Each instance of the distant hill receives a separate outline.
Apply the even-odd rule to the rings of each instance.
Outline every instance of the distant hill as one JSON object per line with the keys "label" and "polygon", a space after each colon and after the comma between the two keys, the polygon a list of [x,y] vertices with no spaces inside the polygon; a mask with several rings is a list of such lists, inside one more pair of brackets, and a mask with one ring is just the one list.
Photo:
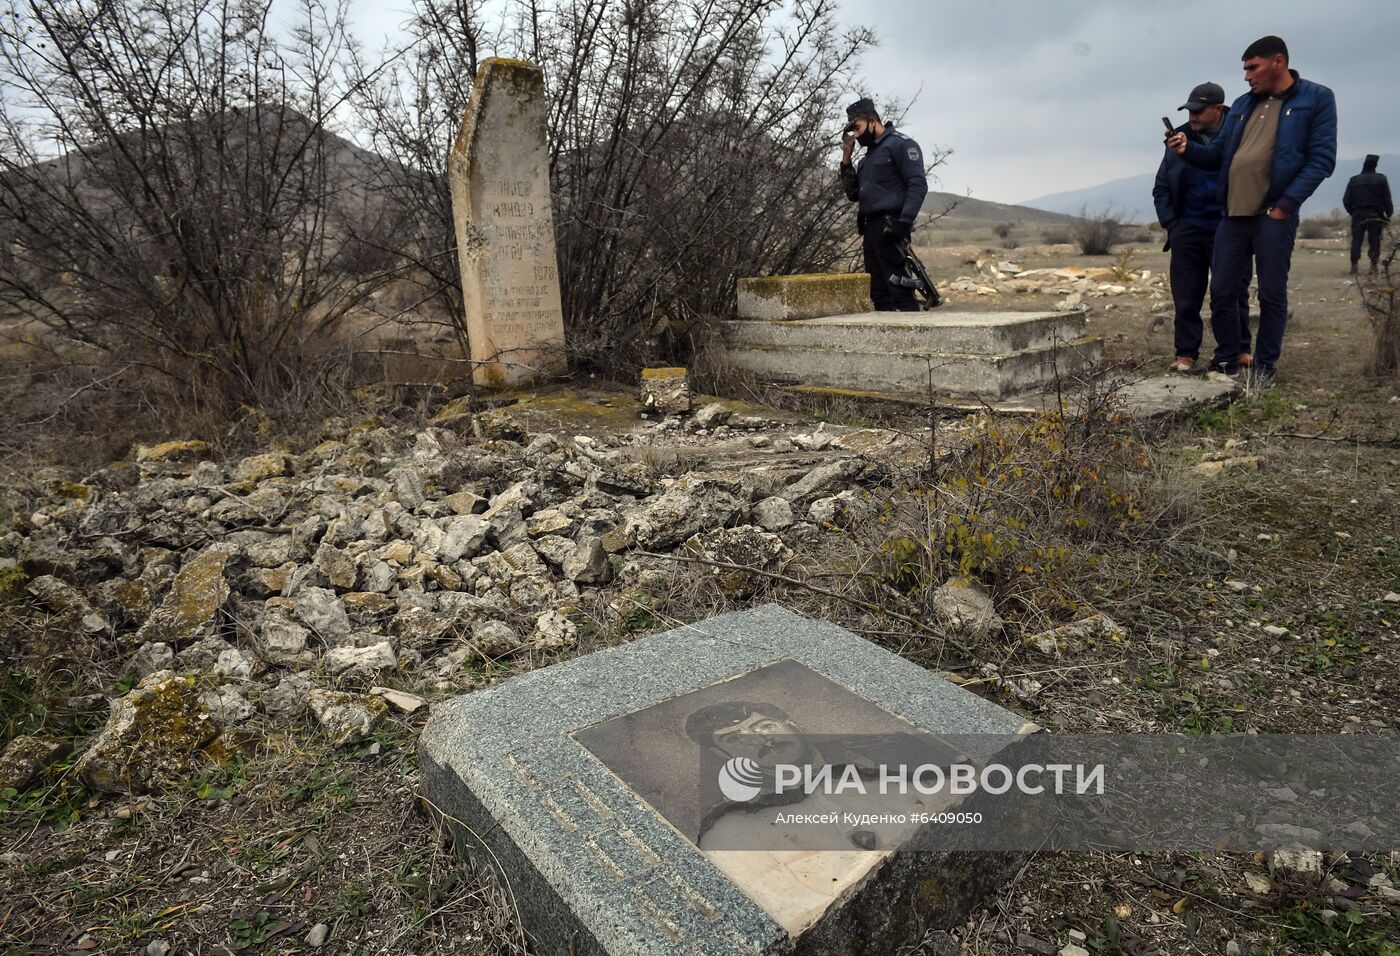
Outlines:
{"label": "distant hill", "polygon": [[1000,223],[1017,221],[1031,223],[1060,223],[1068,221],[1071,217],[1059,212],[1019,205],[1006,204],[944,192],[930,191],[923,206],[924,215],[930,217],[941,213],[950,206],[954,207],[947,217],[951,220]]}
{"label": "distant hill", "polygon": [[[1112,180],[1095,186],[1052,194],[1025,201],[1022,205],[1037,209],[1076,215],[1086,207],[1092,214],[1112,206],[1123,212],[1124,221],[1150,222],[1156,219],[1151,195],[1156,169],[1155,165],[1150,172],[1141,175]],[[1303,207],[1304,217],[1325,215],[1342,206],[1342,196],[1349,178],[1361,171],[1363,156],[1338,160],[1336,171],[1325,181]],[[1400,189],[1400,155],[1382,154],[1379,170],[1390,175],[1395,182],[1393,190]]]}

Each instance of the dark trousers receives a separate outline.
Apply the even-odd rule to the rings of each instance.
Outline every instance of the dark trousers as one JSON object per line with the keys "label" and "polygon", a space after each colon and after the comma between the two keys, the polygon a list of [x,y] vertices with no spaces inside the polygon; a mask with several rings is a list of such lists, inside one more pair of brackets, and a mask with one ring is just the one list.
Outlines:
{"label": "dark trousers", "polygon": [[1351,261],[1354,266],[1360,260],[1363,238],[1369,239],[1368,250],[1370,262],[1374,266],[1378,263],[1380,256],[1383,221],[1380,217],[1353,217],[1352,223]]}
{"label": "dark trousers", "polygon": [[876,311],[919,311],[919,307],[912,289],[890,284],[889,279],[891,275],[904,276],[906,272],[904,257],[890,235],[885,230],[886,217],[876,216],[863,223],[863,246],[864,266],[870,277],[870,296]]}
{"label": "dark trousers", "polygon": [[1238,290],[1249,275],[1252,259],[1256,275],[1260,312],[1256,338],[1255,365],[1271,371],[1279,359],[1288,318],[1287,283],[1293,247],[1299,220],[1297,214],[1281,220],[1263,214],[1250,217],[1224,217],[1216,233],[1212,264],[1211,297],[1220,301],[1220,309],[1212,314],[1212,330],[1218,344],[1211,364],[1236,365],[1241,349]]}
{"label": "dark trousers", "polygon": [[[1215,228],[1201,228],[1183,223],[1173,226],[1170,233],[1171,256],[1169,278],[1175,309],[1175,356],[1198,359],[1203,337],[1202,307],[1208,287],[1215,240]],[[1247,267],[1242,280],[1233,294],[1239,325],[1240,352],[1250,352],[1249,291],[1253,271]],[[1213,327],[1224,304],[1220,294],[1212,290],[1210,307]]]}

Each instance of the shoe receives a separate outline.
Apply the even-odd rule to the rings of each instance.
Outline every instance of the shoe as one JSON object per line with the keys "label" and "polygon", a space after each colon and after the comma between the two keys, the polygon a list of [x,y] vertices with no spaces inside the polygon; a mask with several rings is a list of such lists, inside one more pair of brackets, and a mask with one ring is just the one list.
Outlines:
{"label": "shoe", "polygon": [[1241,368],[1236,364],[1211,363],[1207,369],[1207,374],[1232,379],[1237,379]]}
{"label": "shoe", "polygon": [[1350,268],[1349,275],[1358,275],[1358,262],[1352,262]]}
{"label": "shoe", "polygon": [[1175,373],[1188,373],[1193,367],[1196,360],[1186,356],[1178,356],[1170,366],[1168,370]]}
{"label": "shoe", "polygon": [[1238,363],[1241,368],[1246,368],[1254,366],[1251,352],[1242,352],[1239,356]]}
{"label": "shoe", "polygon": [[1264,390],[1272,389],[1275,384],[1275,370],[1271,368],[1261,366],[1251,370],[1249,377],[1248,386],[1253,389]]}

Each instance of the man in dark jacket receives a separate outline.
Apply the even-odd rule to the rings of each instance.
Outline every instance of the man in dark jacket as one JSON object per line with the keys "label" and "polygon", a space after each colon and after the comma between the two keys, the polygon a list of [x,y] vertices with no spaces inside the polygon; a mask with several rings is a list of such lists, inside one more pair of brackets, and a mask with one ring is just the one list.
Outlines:
{"label": "man in dark jacket", "polygon": [[[1170,251],[1170,283],[1175,309],[1175,358],[1169,369],[1178,372],[1189,372],[1199,357],[1203,334],[1201,310],[1206,293],[1216,231],[1223,211],[1217,196],[1218,174],[1189,166],[1172,150],[1166,149],[1152,189],[1158,220],[1169,236],[1164,249]],[[1211,81],[1196,86],[1180,109],[1188,111],[1190,121],[1177,129],[1193,142],[1210,146],[1228,112],[1223,88]],[[1247,273],[1237,293],[1239,299],[1237,313],[1240,317],[1241,365],[1249,362],[1250,336],[1248,321],[1248,288],[1251,275]],[[1213,296],[1210,308],[1213,316],[1221,310],[1221,302]]]}
{"label": "man in dark jacket", "polygon": [[1381,235],[1384,224],[1393,214],[1393,205],[1387,177],[1377,171],[1379,156],[1371,153],[1364,160],[1362,173],[1351,177],[1344,193],[1343,206],[1352,219],[1351,275],[1357,274],[1363,236],[1369,239],[1370,272],[1376,272],[1380,255]]}
{"label": "man in dark jacket", "polygon": [[1238,315],[1223,297],[1238,289],[1252,258],[1257,277],[1260,314],[1251,384],[1271,388],[1288,318],[1287,282],[1301,205],[1335,169],[1337,121],[1335,98],[1330,89],[1303,79],[1290,67],[1287,46],[1281,38],[1270,35],[1252,43],[1242,56],[1245,78],[1252,91],[1236,100],[1218,137],[1208,146],[1190,142],[1183,133],[1174,134],[1167,144],[1193,167],[1219,172],[1218,195],[1225,212],[1216,236],[1212,265],[1212,292],[1222,295],[1222,311],[1213,317],[1212,326],[1217,345],[1211,368],[1232,377],[1239,371],[1240,340]]}
{"label": "man in dark jacket", "polygon": [[[857,230],[863,237],[864,266],[870,275],[870,295],[876,311],[918,311],[919,307],[912,289],[889,283],[891,275],[905,275],[904,257],[897,244],[910,238],[928,188],[922,153],[916,142],[882,122],[871,99],[862,98],[847,108],[848,128],[842,143],[841,179],[848,200],[858,203]],[[852,164],[852,153],[856,142],[866,149],[858,168]]]}

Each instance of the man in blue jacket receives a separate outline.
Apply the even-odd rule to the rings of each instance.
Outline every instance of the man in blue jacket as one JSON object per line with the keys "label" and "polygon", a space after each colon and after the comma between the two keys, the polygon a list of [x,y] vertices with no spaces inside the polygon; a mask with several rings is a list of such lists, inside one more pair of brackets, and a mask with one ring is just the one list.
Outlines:
{"label": "man in blue jacket", "polygon": [[1219,171],[1218,195],[1225,212],[1216,236],[1212,265],[1212,295],[1222,296],[1222,310],[1211,318],[1217,345],[1211,369],[1232,376],[1238,373],[1241,348],[1238,311],[1223,298],[1238,288],[1252,258],[1258,280],[1260,311],[1252,383],[1262,388],[1272,387],[1288,317],[1287,280],[1301,206],[1335,169],[1337,121],[1335,98],[1330,89],[1303,79],[1290,67],[1287,45],[1278,36],[1266,36],[1252,43],[1242,56],[1245,78],[1252,91],[1236,100],[1218,138],[1208,146],[1192,143],[1180,132],[1168,139],[1169,147],[1195,168]]}
{"label": "man in blue jacket", "polygon": [[[876,311],[919,311],[919,306],[912,289],[889,283],[890,275],[905,275],[904,257],[897,243],[909,240],[928,189],[922,153],[917,143],[881,120],[871,99],[863,98],[847,107],[848,133],[843,137],[840,176],[848,200],[858,203],[857,230],[863,237],[864,266],[870,275],[870,295]],[[857,169],[851,161],[856,142],[867,150]]]}
{"label": "man in blue jacket", "polygon": [[[1170,285],[1175,307],[1175,358],[1169,370],[1184,373],[1189,372],[1198,360],[1203,334],[1201,311],[1207,289],[1216,231],[1224,210],[1218,199],[1218,174],[1187,165],[1174,151],[1166,149],[1152,189],[1158,220],[1169,236],[1163,251],[1170,251]],[[1176,129],[1192,141],[1208,147],[1216,137],[1228,112],[1223,88],[1209,81],[1196,86],[1180,109],[1188,112],[1189,122]],[[1248,271],[1238,291],[1241,347],[1240,364],[1249,363],[1248,287],[1251,275]],[[1221,301],[1212,296],[1211,311],[1213,316],[1222,309]]]}

